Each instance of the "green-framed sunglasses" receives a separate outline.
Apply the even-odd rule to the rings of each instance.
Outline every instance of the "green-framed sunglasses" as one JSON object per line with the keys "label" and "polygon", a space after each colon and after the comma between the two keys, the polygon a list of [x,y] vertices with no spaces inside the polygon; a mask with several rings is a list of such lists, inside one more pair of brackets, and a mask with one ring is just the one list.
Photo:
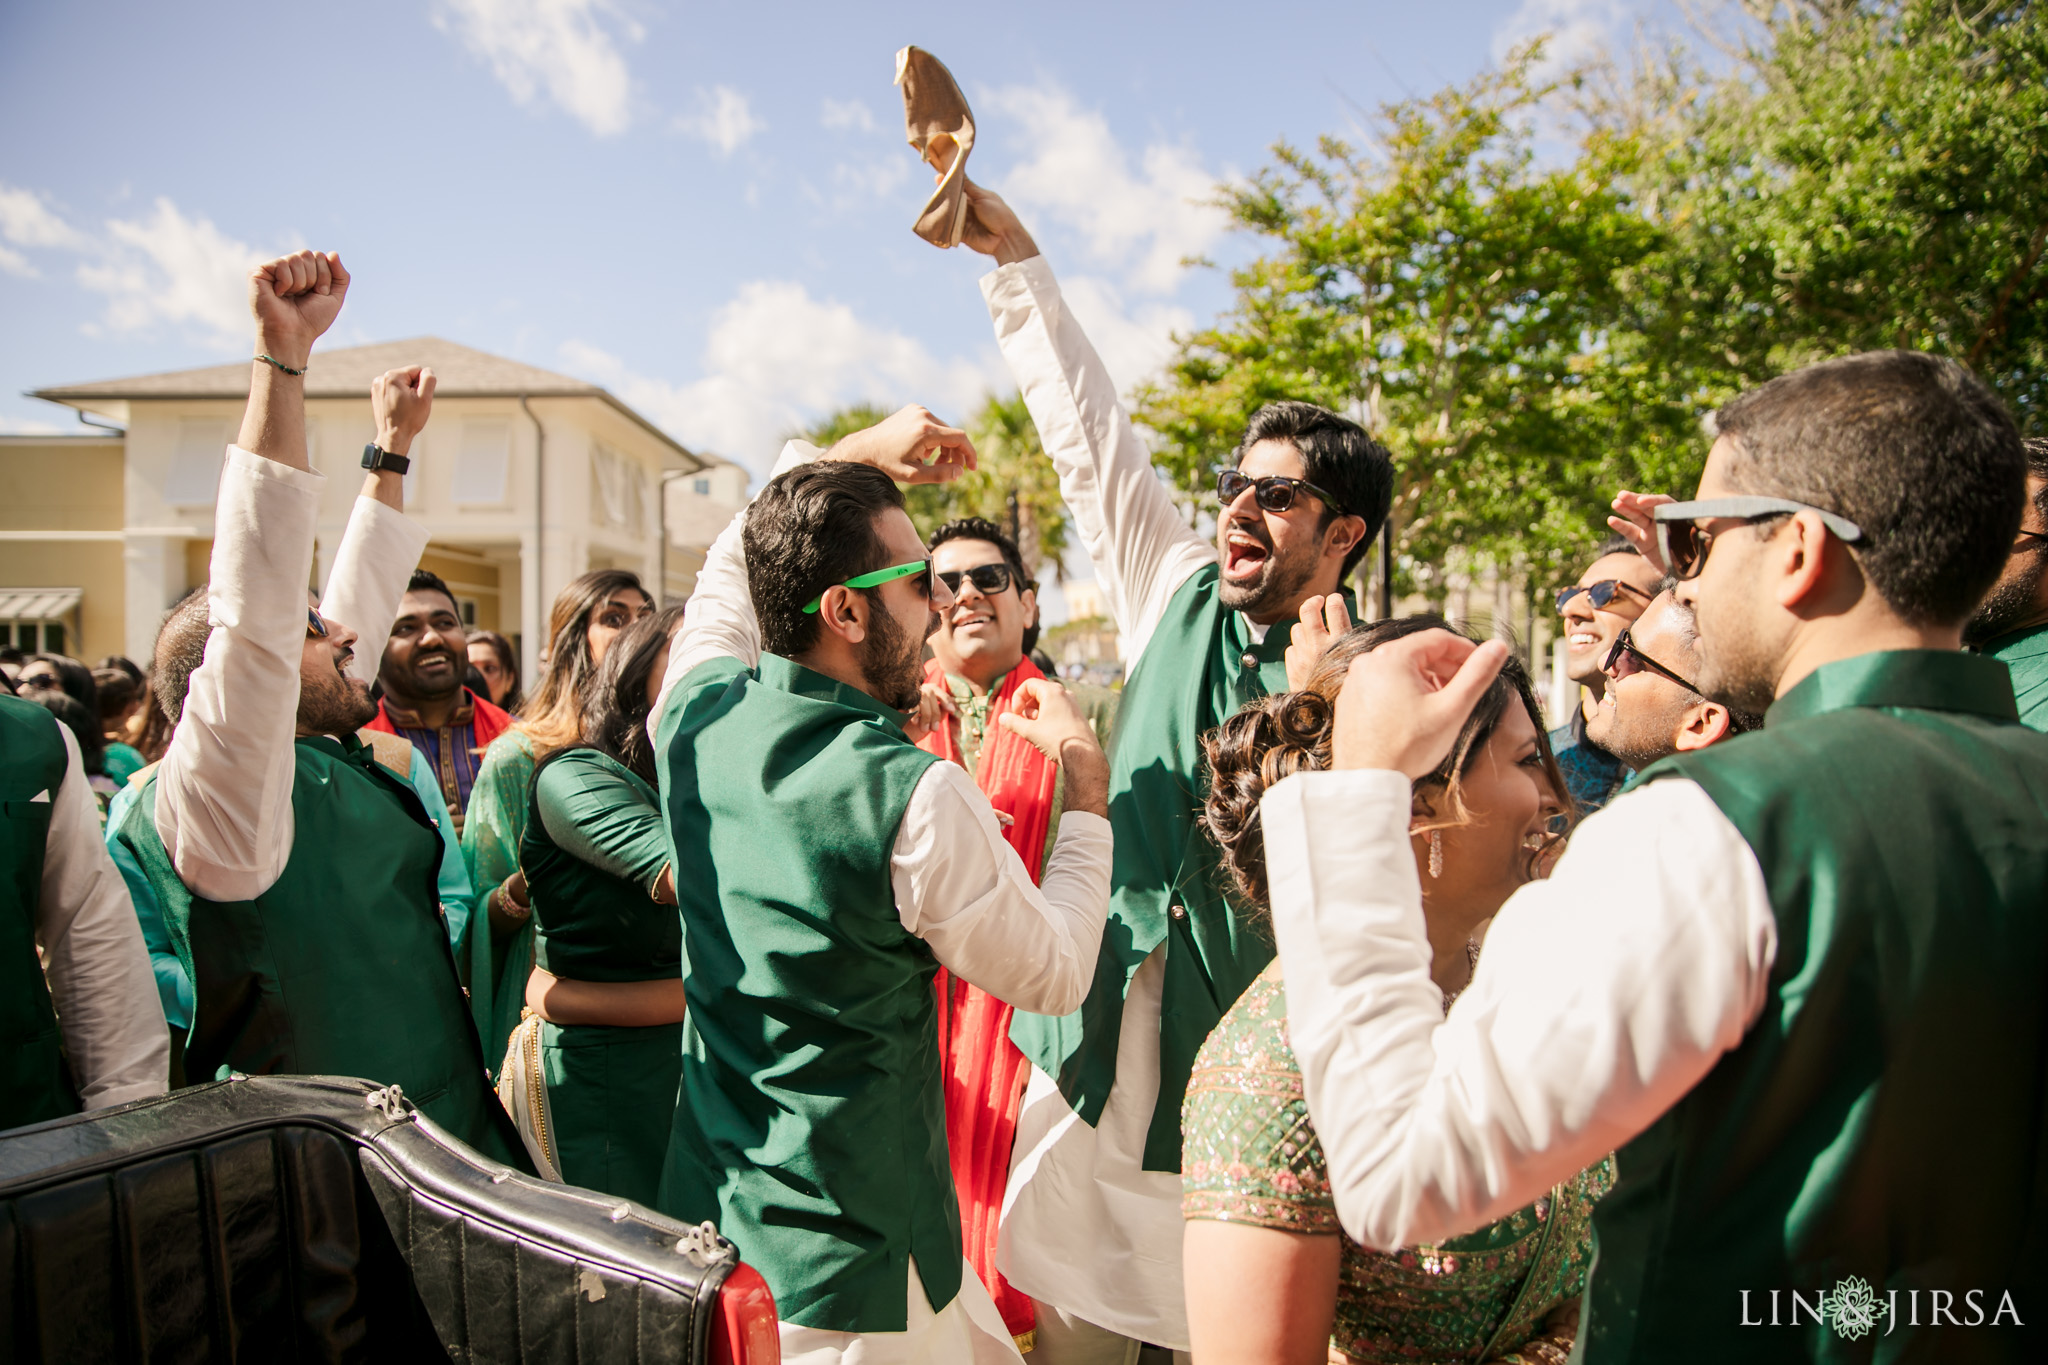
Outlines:
{"label": "green-framed sunglasses", "polygon": [[[930,562],[929,558],[897,565],[856,576],[839,585],[849,588],[868,588],[917,574],[929,572]],[[820,609],[822,598],[821,594],[801,608],[805,614],[816,614]]]}

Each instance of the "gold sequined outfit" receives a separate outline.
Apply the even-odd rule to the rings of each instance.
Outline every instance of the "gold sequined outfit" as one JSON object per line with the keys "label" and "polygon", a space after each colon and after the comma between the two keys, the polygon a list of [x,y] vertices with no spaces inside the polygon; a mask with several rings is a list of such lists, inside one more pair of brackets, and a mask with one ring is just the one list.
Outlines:
{"label": "gold sequined outfit", "polygon": [[1301,1233],[1343,1235],[1332,1345],[1357,1363],[1416,1365],[1496,1359],[1563,1360],[1570,1334],[1545,1327],[1546,1317],[1581,1294],[1591,1256],[1590,1209],[1614,1182],[1612,1157],[1558,1186],[1537,1202],[1467,1236],[1389,1254],[1370,1251],[1340,1232],[1321,1146],[1309,1119],[1299,1070],[1288,1039],[1285,992],[1277,960],[1247,990],[1210,1036],[1196,1059],[1184,1106],[1184,1215]]}

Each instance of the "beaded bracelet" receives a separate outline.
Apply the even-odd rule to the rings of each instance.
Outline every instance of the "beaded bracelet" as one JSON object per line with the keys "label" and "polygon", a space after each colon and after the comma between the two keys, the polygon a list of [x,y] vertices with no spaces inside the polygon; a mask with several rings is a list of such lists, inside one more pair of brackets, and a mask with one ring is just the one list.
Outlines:
{"label": "beaded bracelet", "polygon": [[255,359],[268,363],[284,374],[297,377],[305,375],[309,367],[295,369],[284,364],[268,354],[258,354]]}

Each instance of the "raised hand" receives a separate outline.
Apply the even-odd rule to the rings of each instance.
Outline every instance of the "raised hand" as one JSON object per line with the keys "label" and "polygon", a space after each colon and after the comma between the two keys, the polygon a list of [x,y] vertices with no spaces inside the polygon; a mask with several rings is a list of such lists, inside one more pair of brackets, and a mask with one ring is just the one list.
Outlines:
{"label": "raised hand", "polygon": [[1342,595],[1333,593],[1326,596],[1311,595],[1303,601],[1298,624],[1293,631],[1284,657],[1289,690],[1300,690],[1306,687],[1316,664],[1334,639],[1350,629],[1351,623]]}
{"label": "raised hand", "polygon": [[371,399],[377,432],[376,444],[382,449],[401,456],[408,453],[411,444],[429,420],[437,378],[429,367],[414,366],[388,371],[372,381]]}
{"label": "raised hand", "polygon": [[1631,542],[1648,562],[1660,572],[1669,573],[1669,567],[1665,562],[1657,538],[1652,511],[1658,506],[1675,502],[1674,497],[1662,494],[1640,494],[1624,491],[1616,495],[1611,505],[1617,514],[1607,519],[1607,526]]}
{"label": "raised hand", "polygon": [[994,257],[999,264],[1009,264],[1038,255],[1039,249],[1012,209],[994,192],[966,180],[963,191],[970,207],[961,236],[962,244],[979,253]]}
{"label": "raised hand", "polygon": [[1031,678],[1019,684],[1010,710],[998,715],[997,724],[1030,742],[1044,755],[1064,768],[1065,808],[1107,816],[1108,762],[1092,725],[1063,686],[1048,678]]}
{"label": "raised hand", "polygon": [[331,326],[343,304],[350,279],[337,254],[307,250],[266,262],[252,271],[249,279],[251,308],[256,320],[258,350],[292,369],[305,369],[313,342]]}
{"label": "raised hand", "polygon": [[927,682],[920,685],[918,705],[907,717],[903,725],[904,732],[911,743],[916,744],[945,725],[948,717],[956,717],[960,714],[944,685]]}
{"label": "raised hand", "polygon": [[1385,644],[1353,661],[1335,707],[1332,763],[1336,769],[1384,769],[1402,772],[1412,781],[1434,770],[1451,750],[1472,709],[1509,656],[1507,646],[1498,640],[1479,643],[1441,629],[1426,631]]}
{"label": "raised hand", "polygon": [[833,445],[822,458],[864,463],[880,470],[900,484],[945,483],[978,466],[978,457],[966,432],[941,423],[928,409],[914,404],[901,409],[874,427],[850,434]]}

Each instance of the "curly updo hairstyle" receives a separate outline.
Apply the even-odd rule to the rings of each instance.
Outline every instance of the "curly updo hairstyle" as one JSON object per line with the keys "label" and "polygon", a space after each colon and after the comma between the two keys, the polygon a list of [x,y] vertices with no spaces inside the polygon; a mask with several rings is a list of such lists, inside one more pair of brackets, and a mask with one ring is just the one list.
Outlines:
{"label": "curly updo hairstyle", "polygon": [[[1318,661],[1304,689],[1272,695],[1250,704],[1202,739],[1211,774],[1202,822],[1240,894],[1254,907],[1267,907],[1268,887],[1259,803],[1266,790],[1294,773],[1330,768],[1334,704],[1353,661],[1383,644],[1435,628],[1464,634],[1439,616],[1423,614],[1357,625],[1336,638]],[[1511,701],[1519,700],[1535,726],[1546,775],[1568,812],[1551,838],[1561,840],[1571,818],[1570,799],[1544,729],[1541,712],[1528,671],[1512,654],[1480,699],[1442,764],[1413,784],[1418,809],[1430,812],[1432,829],[1460,825],[1471,819],[1462,799],[1462,780],[1494,732]]]}

